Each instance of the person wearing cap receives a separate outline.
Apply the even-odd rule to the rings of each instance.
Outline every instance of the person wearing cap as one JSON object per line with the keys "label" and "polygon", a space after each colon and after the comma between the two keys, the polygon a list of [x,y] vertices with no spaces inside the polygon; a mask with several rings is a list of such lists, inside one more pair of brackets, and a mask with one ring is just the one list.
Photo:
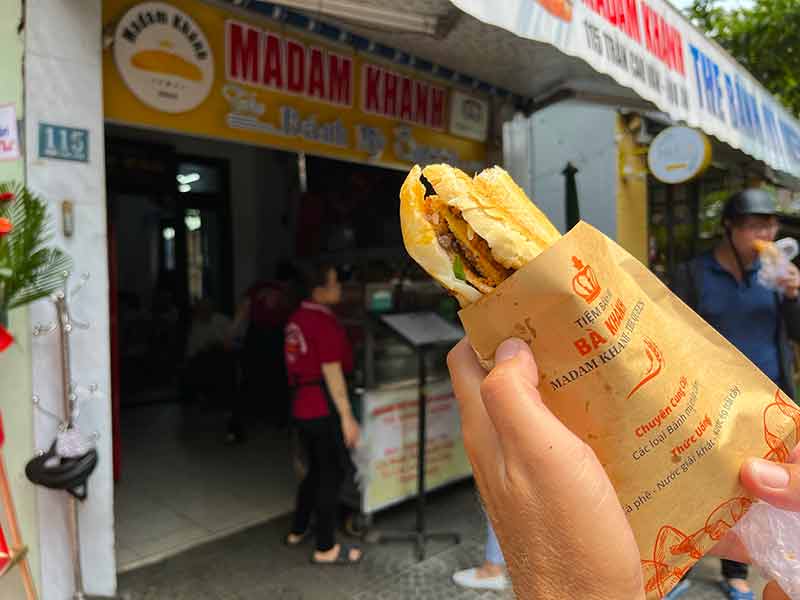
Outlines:
{"label": "person wearing cap", "polygon": [[[789,274],[779,282],[780,288],[777,292],[758,284],[757,275],[760,263],[754,244],[757,240],[773,242],[779,227],[776,204],[771,195],[763,189],[750,188],[734,194],[727,200],[722,213],[723,238],[712,251],[695,258],[677,268],[672,290],[748,358],[788,396],[795,398],[793,378],[794,357],[790,339],[800,340],[800,305],[797,301],[800,288],[800,271],[791,264]],[[752,600],[754,596],[747,583],[748,570],[746,565],[727,560],[722,560],[723,589],[731,600]],[[686,578],[667,598],[677,598],[689,585]]]}

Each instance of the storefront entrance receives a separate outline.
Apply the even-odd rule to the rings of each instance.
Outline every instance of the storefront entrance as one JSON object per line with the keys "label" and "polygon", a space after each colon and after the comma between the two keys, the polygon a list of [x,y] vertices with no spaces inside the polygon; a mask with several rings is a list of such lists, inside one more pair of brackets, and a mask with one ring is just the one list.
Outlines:
{"label": "storefront entrance", "polygon": [[[296,480],[289,449],[287,392],[268,382],[277,360],[272,354],[256,357],[260,377],[253,378],[247,324],[238,330],[231,325],[240,303],[255,287],[284,276],[287,265],[298,268],[320,257],[336,265],[345,284],[345,300],[338,310],[355,346],[357,367],[352,379],[354,389],[364,384],[364,284],[386,285],[409,272],[400,234],[397,195],[404,172],[274,150],[158,132],[107,125],[107,184],[114,379],[116,476],[116,529],[118,569],[127,570],[285,513],[292,508]],[[197,370],[192,332],[202,311],[211,311],[230,332],[232,347],[219,344]],[[245,424],[242,440],[228,440],[230,416],[234,409]]]}

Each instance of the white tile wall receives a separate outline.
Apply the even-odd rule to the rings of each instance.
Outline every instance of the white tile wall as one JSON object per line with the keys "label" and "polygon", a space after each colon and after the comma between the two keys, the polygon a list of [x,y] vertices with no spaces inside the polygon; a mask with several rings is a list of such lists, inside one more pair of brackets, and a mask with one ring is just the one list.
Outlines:
{"label": "white tile wall", "polygon": [[[90,331],[76,331],[72,337],[73,379],[80,385],[98,384],[103,397],[83,406],[80,424],[87,432],[96,431],[101,435],[98,445],[101,460],[90,481],[89,498],[81,507],[80,516],[84,580],[89,593],[108,595],[114,593],[116,585],[113,520],[113,496],[110,410],[108,292],[106,237],[101,52],[101,0],[62,1],[58,0],[38,0],[27,4],[26,57],[25,61],[27,181],[30,187],[47,199],[54,214],[60,215],[61,202],[68,199],[75,203],[76,235],[70,240],[62,240],[59,227],[56,240],[73,258],[76,272],[90,272],[91,281],[74,303],[74,314],[91,322]],[[63,492],[41,491],[38,498],[42,557],[42,600],[62,600],[72,592],[72,576],[66,515],[67,503]],[[82,163],[38,159],[38,127],[41,122],[89,129],[90,162]],[[52,335],[33,342],[33,390],[51,410],[61,411],[61,391],[57,339]],[[54,423],[39,415],[35,425],[36,444],[41,448],[48,446],[54,434]],[[34,323],[53,320],[53,307],[45,300],[32,307],[31,318]]]}

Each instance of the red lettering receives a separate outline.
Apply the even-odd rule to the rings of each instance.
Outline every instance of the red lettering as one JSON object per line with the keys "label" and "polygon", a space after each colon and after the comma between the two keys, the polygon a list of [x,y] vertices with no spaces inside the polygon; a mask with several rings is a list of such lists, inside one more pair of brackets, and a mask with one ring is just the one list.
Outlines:
{"label": "red lettering", "polygon": [[372,113],[379,113],[381,108],[379,91],[379,87],[382,71],[379,67],[368,64],[365,67],[365,83],[364,106],[365,112]]}
{"label": "red lettering", "polygon": [[400,106],[400,119],[411,121],[413,118],[412,108],[413,104],[413,95],[412,80],[404,76],[401,81]]}
{"label": "red lettering", "polygon": [[607,339],[606,339],[596,332],[594,331],[590,331],[590,338],[592,345],[594,349],[598,348],[601,345],[607,343]]}
{"label": "red lettering", "polygon": [[383,77],[383,112],[386,116],[393,117],[397,117],[397,92],[398,76],[394,73],[385,71]]}
{"label": "red lettering", "polygon": [[655,54],[655,47],[653,39],[653,33],[652,29],[653,25],[652,17],[653,13],[647,4],[642,3],[643,20],[645,39],[645,46],[651,53]]}
{"label": "red lettering", "polygon": [[431,94],[432,98],[431,103],[431,109],[430,126],[436,129],[442,129],[444,126],[445,118],[444,113],[445,93],[444,89],[436,87],[432,87]]}
{"label": "red lettering", "polygon": [[228,70],[230,78],[257,84],[259,69],[259,33],[256,29],[234,22],[228,22],[228,44],[229,54]]}
{"label": "red lettering", "polygon": [[286,48],[287,50],[287,88],[290,92],[302,94],[305,88],[305,64],[306,54],[305,47],[301,44],[292,40],[287,40]]}
{"label": "red lettering", "polygon": [[351,83],[352,77],[352,62],[350,58],[329,54],[328,59],[329,80],[328,95],[328,101],[338,104],[350,105],[352,103],[351,92],[352,87]]}
{"label": "red lettering", "polygon": [[279,37],[268,32],[265,37],[263,83],[266,86],[273,86],[277,88],[283,88],[284,83],[283,70],[282,51],[281,41]]}
{"label": "red lettering", "polygon": [[626,14],[626,26],[625,30],[626,34],[637,42],[641,43],[641,34],[639,26],[638,4],[636,0],[625,0]]}
{"label": "red lettering", "polygon": [[674,66],[673,67],[676,72],[685,77],[685,63],[683,53],[683,46],[682,37],[679,30],[672,28],[672,50]]}
{"label": "red lettering", "polygon": [[605,16],[608,14],[608,9],[606,5],[607,0],[597,0],[595,3],[595,12],[599,15],[605,19],[609,17]]}
{"label": "red lettering", "polygon": [[428,116],[429,112],[428,107],[429,87],[427,84],[417,81],[415,85],[416,104],[414,114],[415,112],[414,120],[418,123],[423,124],[427,124]]}
{"label": "red lettering", "polygon": [[620,22],[619,19],[619,5],[618,0],[607,0],[606,5],[607,14],[606,17],[609,23],[613,25],[618,26]]}
{"label": "red lettering", "polygon": [[322,50],[313,46],[310,53],[310,58],[309,75],[307,93],[310,97],[317,97],[321,99],[325,99],[325,86],[324,59]]}
{"label": "red lettering", "polygon": [[585,339],[581,338],[573,342],[575,347],[582,356],[589,354],[592,350],[592,349],[588,342]]}

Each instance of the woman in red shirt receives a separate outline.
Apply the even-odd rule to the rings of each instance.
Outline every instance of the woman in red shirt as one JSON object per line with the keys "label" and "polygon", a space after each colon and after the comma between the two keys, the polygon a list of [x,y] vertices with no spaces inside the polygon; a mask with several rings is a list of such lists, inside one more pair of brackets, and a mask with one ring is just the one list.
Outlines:
{"label": "woman in red shirt", "polygon": [[359,443],[360,427],[352,414],[344,375],[353,368],[352,351],[343,328],[329,307],[341,301],[341,289],[336,270],[327,264],[315,268],[309,277],[307,298],[290,317],[285,330],[285,354],[289,385],[293,389],[292,416],[309,459],[308,472],[298,491],[293,526],[286,539],[287,545],[297,545],[306,538],[312,513],[316,516],[315,529],[316,548],[311,561],[320,564],[351,564],[359,562],[362,557],[361,549],[340,544],[335,542],[336,514],[340,488],[344,475],[344,453]]}

